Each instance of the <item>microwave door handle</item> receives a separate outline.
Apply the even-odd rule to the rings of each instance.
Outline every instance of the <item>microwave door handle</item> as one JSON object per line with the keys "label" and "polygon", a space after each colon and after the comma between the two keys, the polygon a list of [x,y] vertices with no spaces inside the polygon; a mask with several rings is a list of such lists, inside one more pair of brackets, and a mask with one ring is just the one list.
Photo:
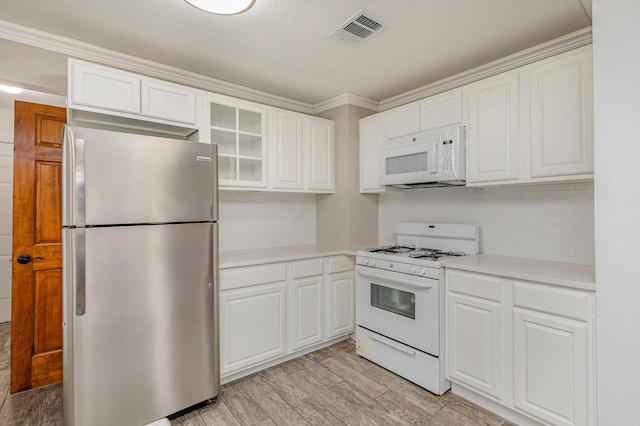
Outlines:
{"label": "microwave door handle", "polygon": [[430,173],[436,173],[438,172],[437,167],[437,162],[438,144],[432,142],[431,147],[429,154],[429,162],[428,169]]}
{"label": "microwave door handle", "polygon": [[433,288],[433,284],[427,283],[422,283],[401,279],[403,278],[390,278],[384,275],[373,272],[367,270],[359,269],[358,274],[364,277],[381,280],[388,281],[408,287],[419,290],[424,290]]}

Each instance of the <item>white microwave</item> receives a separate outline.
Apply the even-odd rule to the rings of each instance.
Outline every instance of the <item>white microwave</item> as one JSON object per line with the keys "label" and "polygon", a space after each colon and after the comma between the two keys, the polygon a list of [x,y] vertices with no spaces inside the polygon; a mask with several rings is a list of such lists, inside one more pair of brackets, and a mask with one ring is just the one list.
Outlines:
{"label": "white microwave", "polygon": [[417,133],[386,140],[381,143],[381,154],[382,164],[381,183],[384,185],[404,188],[465,185],[466,174],[465,159],[465,126],[457,125]]}

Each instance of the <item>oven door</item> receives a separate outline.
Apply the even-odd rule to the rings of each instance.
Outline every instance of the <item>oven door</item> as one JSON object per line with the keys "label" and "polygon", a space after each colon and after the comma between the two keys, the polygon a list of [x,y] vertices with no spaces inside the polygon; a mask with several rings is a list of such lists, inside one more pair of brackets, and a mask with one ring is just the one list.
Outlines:
{"label": "oven door", "polygon": [[358,265],[356,271],[356,323],[360,326],[435,356],[439,356],[439,331],[440,327],[439,302],[439,287],[437,279],[416,276]]}

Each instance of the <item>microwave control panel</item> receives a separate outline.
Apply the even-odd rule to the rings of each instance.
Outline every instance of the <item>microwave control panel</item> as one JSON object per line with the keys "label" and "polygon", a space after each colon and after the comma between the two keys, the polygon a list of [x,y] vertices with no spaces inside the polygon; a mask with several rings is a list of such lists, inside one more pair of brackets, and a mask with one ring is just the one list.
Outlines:
{"label": "microwave control panel", "polygon": [[453,167],[453,140],[446,140],[441,142],[441,166],[443,171],[451,170]]}

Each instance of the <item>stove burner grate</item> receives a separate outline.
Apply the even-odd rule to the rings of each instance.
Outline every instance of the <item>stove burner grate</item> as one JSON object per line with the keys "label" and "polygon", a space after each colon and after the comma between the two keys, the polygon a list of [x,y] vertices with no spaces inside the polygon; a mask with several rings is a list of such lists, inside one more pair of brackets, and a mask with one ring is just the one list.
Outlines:
{"label": "stove burner grate", "polygon": [[411,253],[408,257],[419,259],[424,259],[437,260],[444,257],[457,257],[467,255],[463,252],[459,252],[445,251],[434,249],[429,249],[419,248],[415,253]]}
{"label": "stove burner grate", "polygon": [[411,245],[391,245],[387,246],[383,246],[374,248],[366,249],[366,251],[374,253],[380,253],[391,254],[411,252],[416,250],[416,247]]}

